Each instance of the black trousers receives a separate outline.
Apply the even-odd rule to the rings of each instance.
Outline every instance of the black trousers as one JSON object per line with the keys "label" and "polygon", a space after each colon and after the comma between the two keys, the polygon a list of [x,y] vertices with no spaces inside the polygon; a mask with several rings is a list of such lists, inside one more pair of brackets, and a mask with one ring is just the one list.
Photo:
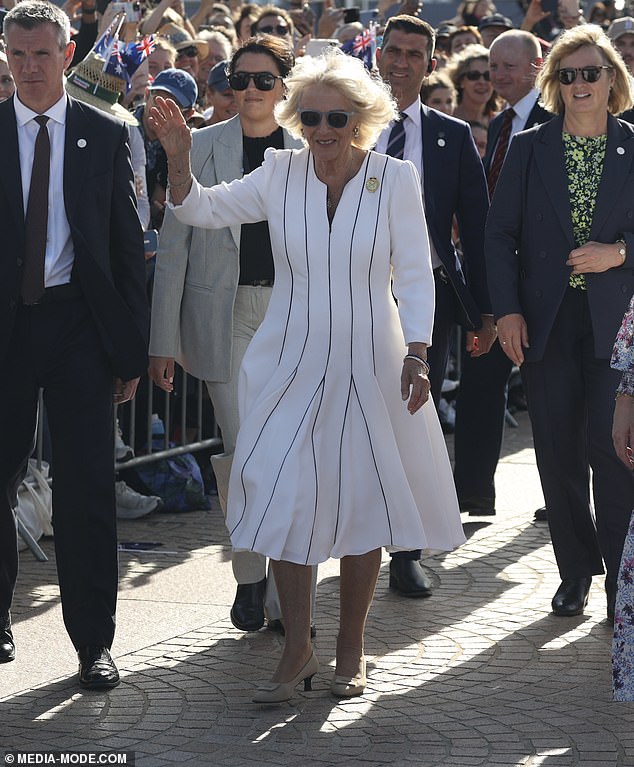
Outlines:
{"label": "black trousers", "polygon": [[[427,357],[430,367],[430,376],[431,394],[436,407],[438,407],[450,349],[456,314],[456,295],[452,285],[443,275],[442,269],[434,271],[435,285],[435,310],[432,343],[428,350]],[[413,560],[420,560],[421,550],[393,552],[391,557]]]}
{"label": "black trousers", "polygon": [[64,621],[75,648],[89,644],[112,646],[118,578],[113,442],[113,379],[110,367],[86,302],[82,297],[30,307],[20,306],[0,382],[0,560],[0,615],[10,609],[18,568],[17,544],[13,512],[16,488],[21,480],[34,443],[38,390],[42,386],[51,439],[53,468],[53,521],[56,558]]}
{"label": "black trousers", "polygon": [[473,358],[468,354],[464,354],[456,408],[456,416],[454,440],[454,478],[459,501],[475,498],[489,501],[492,508],[496,507],[494,478],[503,441],[508,382],[512,367],[512,363],[496,340],[488,354]]}
{"label": "black trousers", "polygon": [[[533,430],[536,457],[547,508],[552,544],[562,579],[588,576],[604,573],[603,562],[607,571],[606,584],[615,585],[624,542],[634,504],[634,476],[616,457],[611,436],[615,392],[622,374],[610,368],[609,360],[595,358],[592,326],[586,291],[568,288],[554,325],[542,361],[523,363],[522,372]],[[591,469],[596,525],[590,509],[590,471]]]}

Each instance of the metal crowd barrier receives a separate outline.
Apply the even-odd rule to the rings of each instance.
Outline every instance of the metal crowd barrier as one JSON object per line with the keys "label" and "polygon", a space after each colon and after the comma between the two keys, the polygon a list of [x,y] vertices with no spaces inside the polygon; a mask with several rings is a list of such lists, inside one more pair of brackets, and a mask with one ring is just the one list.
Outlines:
{"label": "metal crowd barrier", "polygon": [[[215,419],[211,418],[209,426],[210,436],[204,436],[203,401],[207,394],[204,382],[197,379],[196,404],[196,420],[194,428],[197,439],[193,442],[186,442],[188,430],[188,418],[186,393],[190,376],[181,369],[181,382],[182,392],[179,409],[180,440],[176,440],[171,428],[172,396],[166,392],[162,393],[164,397],[163,419],[164,433],[161,437],[163,444],[162,449],[136,456],[121,462],[115,462],[115,470],[126,469],[151,463],[166,457],[208,449],[221,449],[222,442]],[[18,534],[38,561],[47,561],[47,557],[37,542],[30,534],[17,513],[16,517]],[[148,380],[146,435],[145,443],[148,447],[157,441],[152,432],[155,397],[154,392],[155,387]],[[130,424],[128,441],[133,447],[136,441],[136,399],[122,406],[115,406],[115,431],[119,407],[128,407]],[[44,419],[38,416],[38,423],[34,456],[39,469],[42,465],[44,445]],[[40,390],[38,409],[39,414],[43,413],[43,396]]]}

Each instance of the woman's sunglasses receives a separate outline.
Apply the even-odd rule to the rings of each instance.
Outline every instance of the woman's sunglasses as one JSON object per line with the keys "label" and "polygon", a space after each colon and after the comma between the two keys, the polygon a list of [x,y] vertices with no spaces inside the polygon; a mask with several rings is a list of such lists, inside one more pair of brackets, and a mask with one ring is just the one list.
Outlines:
{"label": "woman's sunglasses", "polygon": [[321,124],[323,118],[325,117],[328,125],[335,129],[344,129],[348,123],[349,119],[354,113],[340,110],[333,110],[326,112],[305,109],[307,110],[298,110],[299,117],[302,124],[307,127],[316,127]]}
{"label": "woman's sunglasses", "polygon": [[198,56],[198,50],[196,46],[190,46],[185,48],[178,50],[177,53],[177,58],[188,57],[193,58]]}
{"label": "woman's sunglasses", "polygon": [[252,79],[257,89],[261,91],[270,91],[274,89],[276,81],[284,79],[269,72],[259,72],[255,73],[239,71],[233,73],[228,76],[229,86],[236,91],[242,91],[247,89],[250,81]]}
{"label": "woman's sunglasses", "polygon": [[478,71],[467,71],[465,74],[466,79],[470,81],[475,82],[481,79],[481,78],[488,82],[490,81],[490,75],[489,71],[482,72]]}
{"label": "woman's sunglasses", "polygon": [[559,69],[557,75],[560,83],[564,85],[571,85],[576,81],[578,73],[581,73],[583,80],[589,83],[595,83],[600,79],[602,70],[612,70],[613,67],[605,65],[587,66],[580,68],[574,68],[570,67]]}
{"label": "woman's sunglasses", "polygon": [[261,26],[257,28],[257,32],[265,34],[271,34],[281,36],[287,36],[289,33],[289,27],[285,25],[271,25]]}

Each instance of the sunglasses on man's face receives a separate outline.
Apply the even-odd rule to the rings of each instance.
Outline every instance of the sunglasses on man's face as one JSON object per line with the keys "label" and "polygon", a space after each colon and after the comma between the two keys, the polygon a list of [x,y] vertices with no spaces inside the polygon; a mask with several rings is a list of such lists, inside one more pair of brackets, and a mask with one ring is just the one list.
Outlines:
{"label": "sunglasses on man's face", "polygon": [[489,71],[482,72],[478,71],[469,71],[465,73],[466,79],[470,81],[475,82],[481,79],[481,78],[488,82],[490,81],[490,75]]}
{"label": "sunglasses on man's face", "polygon": [[574,68],[570,67],[562,68],[557,71],[557,75],[560,83],[564,85],[571,85],[576,81],[578,73],[581,73],[584,82],[593,83],[597,82],[600,78],[603,70],[612,70],[613,67],[605,65],[597,66],[587,66],[580,68]]}
{"label": "sunglasses on man's face", "polygon": [[196,46],[191,46],[184,48],[177,51],[177,58],[187,57],[190,58],[194,58],[198,56],[198,50]]}
{"label": "sunglasses on man's face", "polygon": [[257,32],[265,34],[269,34],[281,36],[287,36],[289,33],[289,27],[286,25],[279,24],[277,25],[270,25],[260,26],[257,28]]}
{"label": "sunglasses on man's face", "polygon": [[354,113],[341,110],[333,110],[326,112],[305,109],[298,112],[302,125],[309,127],[316,127],[321,124],[323,118],[325,117],[328,125],[335,129],[344,129],[348,123],[349,119]]}
{"label": "sunglasses on man's face", "polygon": [[270,91],[274,89],[276,81],[284,79],[269,72],[261,72],[255,73],[240,71],[229,75],[228,79],[230,87],[236,91],[242,91],[247,89],[250,81],[252,79],[256,88],[261,91]]}

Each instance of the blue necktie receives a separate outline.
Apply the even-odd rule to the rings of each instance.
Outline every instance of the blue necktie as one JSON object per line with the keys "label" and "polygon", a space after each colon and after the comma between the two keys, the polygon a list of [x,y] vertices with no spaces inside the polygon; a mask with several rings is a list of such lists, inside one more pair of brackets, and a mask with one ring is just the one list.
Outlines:
{"label": "blue necktie", "polygon": [[386,150],[386,154],[398,159],[404,159],[405,135],[405,131],[404,122],[407,117],[405,113],[401,112],[400,115],[401,119],[394,123],[389,136]]}

